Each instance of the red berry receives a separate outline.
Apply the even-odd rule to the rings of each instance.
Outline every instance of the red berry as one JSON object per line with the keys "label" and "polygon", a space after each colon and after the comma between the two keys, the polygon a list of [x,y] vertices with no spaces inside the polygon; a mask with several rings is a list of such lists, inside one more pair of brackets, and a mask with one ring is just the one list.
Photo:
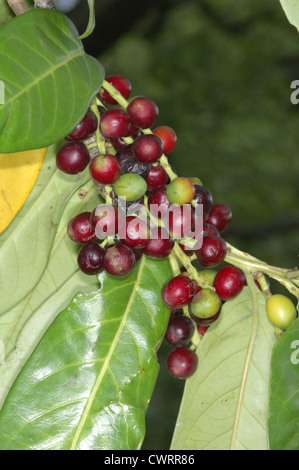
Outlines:
{"label": "red berry", "polygon": [[118,226],[120,215],[117,208],[111,205],[105,204],[101,204],[94,209],[91,214],[91,223],[95,230],[96,235],[98,239],[103,239],[107,236],[115,236],[118,232]]}
{"label": "red berry", "polygon": [[169,176],[168,175],[162,166],[159,163],[155,165],[151,165],[149,173],[147,177],[145,178],[147,185],[148,190],[151,191],[161,185],[163,185],[167,184],[169,180]]}
{"label": "red berry", "polygon": [[170,203],[166,195],[166,191],[167,187],[166,185],[161,185],[153,190],[150,194],[148,198],[148,206],[151,213],[156,217],[160,218],[165,216],[170,206]]}
{"label": "red berry", "polygon": [[197,257],[199,264],[204,267],[214,267],[219,265],[224,259],[227,253],[227,249],[225,241],[220,237],[216,237],[204,236],[202,245],[200,249],[194,251]]}
{"label": "red berry", "polygon": [[[106,76],[106,81],[110,83],[115,89],[119,91],[122,96],[126,99],[129,97],[131,90],[131,84],[129,80],[125,77],[121,75],[111,75],[107,77]],[[117,104],[117,101],[113,98],[111,96],[104,88],[101,88],[99,93],[98,94],[99,99],[105,103],[113,105]]]}
{"label": "red berry", "polygon": [[167,126],[160,126],[156,128],[155,128],[153,132],[156,135],[161,139],[163,143],[164,153],[166,156],[173,149],[176,143],[177,139],[176,133],[175,132],[171,127]]}
{"label": "red berry", "polygon": [[170,280],[162,289],[162,299],[165,304],[166,305],[171,308],[181,308],[189,304],[195,294],[195,290],[194,285],[192,281],[189,277],[182,275],[178,275]]}
{"label": "red berry", "polygon": [[84,140],[88,138],[88,137],[96,132],[98,124],[98,121],[96,115],[89,109],[85,115],[83,119],[76,127],[68,136],[71,140],[78,141]]}
{"label": "red berry", "polygon": [[223,300],[228,300],[233,298],[241,292],[244,286],[246,279],[244,273],[239,269],[233,266],[227,266],[218,271],[215,277],[213,285],[219,297]]}
{"label": "red berry", "polygon": [[100,123],[100,131],[103,136],[107,139],[114,139],[124,137],[127,133],[129,131],[130,125],[127,114],[124,110],[116,108],[117,109],[111,109],[105,112],[101,118]]}
{"label": "red berry", "polygon": [[59,169],[65,173],[70,174],[77,174],[83,171],[87,166],[89,164],[90,158],[88,151],[84,144],[81,142],[74,142],[76,141],[67,143],[61,147],[57,153],[56,158],[56,164]]}
{"label": "red berry", "polygon": [[205,325],[207,326],[197,324],[196,326],[197,328],[198,333],[203,336],[204,336],[204,335],[208,329],[210,325]]}
{"label": "red berry", "polygon": [[90,220],[91,212],[85,212],[81,213],[76,216],[69,221],[67,228],[67,233],[70,238],[76,243],[83,244],[96,240],[96,235],[93,227]]}
{"label": "red berry", "polygon": [[138,248],[136,249],[144,248],[147,244],[149,240],[149,232],[147,224],[144,220],[134,216],[127,216],[125,222],[125,232],[124,237],[121,237],[122,243],[127,246],[131,248]]}
{"label": "red berry", "polygon": [[159,111],[157,106],[155,102],[145,97],[141,96],[133,99],[129,104],[127,108],[127,113],[129,121],[134,125],[140,128],[144,129],[152,127],[156,120],[158,116]]}
{"label": "red berry", "polygon": [[113,276],[122,277],[130,273],[133,268],[135,264],[135,256],[133,251],[131,248],[120,243],[107,247],[105,250],[103,263],[105,271]]}
{"label": "red berry", "polygon": [[158,226],[156,231],[155,229],[151,235],[151,238],[144,249],[144,253],[148,256],[152,258],[165,258],[170,254],[172,250],[174,245],[174,241],[170,237],[166,229]]}
{"label": "red berry", "polygon": [[163,146],[162,142],[160,138],[152,134],[147,134],[139,136],[135,139],[132,145],[132,150],[133,154],[138,161],[149,164],[156,162],[163,154]]}
{"label": "red berry", "polygon": [[170,373],[176,378],[185,379],[191,376],[195,372],[198,363],[198,359],[196,353],[185,346],[179,346],[170,352],[167,358],[167,366]]}
{"label": "red berry", "polygon": [[107,155],[99,155],[92,159],[89,167],[90,173],[93,179],[98,182],[102,184],[112,184],[116,182],[121,174],[121,165],[119,159],[113,155],[105,154]]}
{"label": "red berry", "polygon": [[181,206],[175,205],[170,205],[164,217],[164,222],[165,226],[168,230],[172,238],[176,239],[180,239],[183,237],[189,237],[195,228],[195,217],[194,208],[190,205],[185,205]]}
{"label": "red berry", "polygon": [[195,185],[195,192],[194,199],[197,204],[202,204],[203,208],[203,217],[207,216],[211,210],[213,205],[213,199],[211,194],[208,190],[208,189],[203,186]]}
{"label": "red berry", "polygon": [[98,243],[92,242],[93,243],[88,243],[81,248],[78,254],[77,262],[80,270],[86,274],[91,275],[97,274],[101,272],[103,268],[103,259],[104,251]]}
{"label": "red berry", "polygon": [[209,214],[207,221],[207,223],[214,225],[221,234],[226,228],[227,228],[230,223],[232,219],[232,213],[230,209],[227,205],[223,204],[214,204]]}

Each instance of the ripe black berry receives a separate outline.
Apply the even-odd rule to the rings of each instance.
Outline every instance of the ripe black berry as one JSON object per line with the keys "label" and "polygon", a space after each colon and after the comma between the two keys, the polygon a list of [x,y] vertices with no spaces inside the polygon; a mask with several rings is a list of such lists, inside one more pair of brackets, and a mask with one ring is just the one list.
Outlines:
{"label": "ripe black berry", "polygon": [[101,272],[103,268],[103,263],[104,251],[98,243],[92,242],[93,243],[88,243],[81,248],[78,254],[77,262],[80,270],[86,274],[91,275],[97,274]]}
{"label": "ripe black berry", "polygon": [[192,337],[194,330],[194,325],[191,319],[185,316],[181,315],[174,315],[169,321],[165,336],[165,340],[172,346],[179,346],[184,345],[188,343]]}

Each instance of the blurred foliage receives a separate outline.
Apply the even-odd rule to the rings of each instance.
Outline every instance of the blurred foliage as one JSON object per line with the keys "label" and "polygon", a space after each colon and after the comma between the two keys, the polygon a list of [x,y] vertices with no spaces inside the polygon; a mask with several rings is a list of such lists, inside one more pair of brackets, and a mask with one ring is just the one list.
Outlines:
{"label": "blurred foliage", "polygon": [[[292,267],[298,263],[299,135],[299,108],[290,103],[291,82],[299,78],[299,39],[297,31],[289,24],[277,0],[242,0],[161,0],[159,4],[154,1],[144,15],[131,23],[124,17],[128,31],[116,40],[114,33],[110,48],[99,56],[108,75],[114,73],[124,74],[132,81],[133,95],[144,95],[156,100],[160,110],[158,125],[165,124],[175,128],[179,142],[169,158],[178,173],[186,176],[197,175],[213,194],[214,201],[227,203],[233,211],[233,222],[224,237],[236,246],[272,264]],[[144,449],[168,449],[177,414],[184,383],[169,376],[166,366],[166,356],[171,348],[164,343],[159,352],[161,371],[147,417],[147,433]],[[111,21],[101,25],[101,15],[97,18],[99,34],[93,36],[94,49],[101,44],[101,39],[112,33],[118,13],[118,0],[110,1]],[[77,8],[74,21],[80,21],[83,12]],[[275,283],[271,284],[273,292],[285,291]],[[102,0],[97,2],[98,12],[107,2]],[[135,0],[125,0],[129,8],[133,6]]]}

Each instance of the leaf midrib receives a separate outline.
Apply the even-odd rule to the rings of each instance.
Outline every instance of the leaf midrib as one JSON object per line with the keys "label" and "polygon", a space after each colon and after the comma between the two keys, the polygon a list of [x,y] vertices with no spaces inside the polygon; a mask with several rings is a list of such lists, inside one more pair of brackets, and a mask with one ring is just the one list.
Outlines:
{"label": "leaf midrib", "polygon": [[[29,90],[36,86],[39,83],[46,78],[51,75],[53,75],[53,72],[66,65],[77,57],[86,55],[85,54],[84,52],[81,48],[78,52],[72,54],[65,59],[59,62],[54,66],[47,70],[47,72],[41,75],[40,75],[26,87],[21,89],[19,92],[13,95],[9,98],[8,98],[3,106],[3,110],[9,104],[14,101],[20,96],[25,94],[29,92]],[[0,105],[0,109],[1,111],[1,107]]]}
{"label": "leaf midrib", "polygon": [[102,381],[109,367],[110,361],[116,347],[121,334],[123,330],[125,324],[137,291],[139,285],[139,281],[143,271],[144,265],[144,256],[141,257],[139,269],[135,284],[125,311],[123,315],[122,320],[117,331],[100,373],[90,394],[83,413],[74,436],[70,450],[75,450],[83,428],[89,415],[90,410],[94,401],[96,395],[100,387]]}

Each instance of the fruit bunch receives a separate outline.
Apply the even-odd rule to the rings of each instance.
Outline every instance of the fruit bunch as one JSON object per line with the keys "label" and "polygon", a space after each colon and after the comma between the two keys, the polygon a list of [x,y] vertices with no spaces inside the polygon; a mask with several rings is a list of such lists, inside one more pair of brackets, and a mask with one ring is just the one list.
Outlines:
{"label": "fruit bunch", "polygon": [[[177,138],[174,129],[164,125],[155,127],[159,112],[157,104],[152,100],[143,96],[131,97],[131,82],[121,75],[110,75],[104,82],[98,94],[92,102],[83,119],[66,138],[56,157],[57,168],[68,174],[77,174],[89,167],[90,175],[100,193],[105,199],[105,204],[100,204],[91,212],[80,213],[69,221],[67,231],[70,238],[79,245],[78,266],[87,275],[99,274],[103,269],[110,275],[120,277],[128,275],[142,255],[159,259],[169,257],[174,276],[162,289],[162,299],[171,312],[165,339],[173,348],[168,356],[167,362],[170,373],[179,379],[188,377],[196,370],[197,358],[195,351],[201,337],[207,329],[220,315],[223,303],[239,294],[247,282],[243,270],[231,265],[221,268],[218,272],[213,269],[223,262],[227,254],[227,244],[221,236],[231,221],[232,215],[230,208],[224,204],[215,204],[210,192],[197,177],[180,177],[175,174],[168,161],[168,155],[175,146]],[[194,267],[193,260],[201,267],[200,272]]]}

